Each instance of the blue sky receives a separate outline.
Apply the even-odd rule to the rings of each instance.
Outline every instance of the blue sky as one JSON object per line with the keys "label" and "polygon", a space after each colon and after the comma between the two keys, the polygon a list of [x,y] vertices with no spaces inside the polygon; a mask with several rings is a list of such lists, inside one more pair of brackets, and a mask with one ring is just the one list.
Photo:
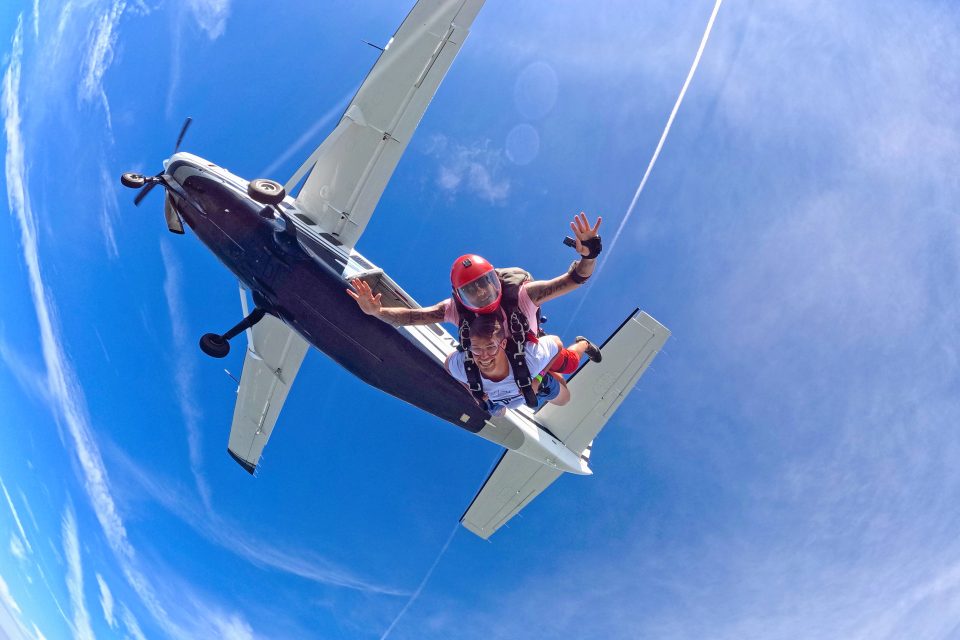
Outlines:
{"label": "blue sky", "polygon": [[[671,328],[674,337],[593,447],[594,477],[563,477],[487,543],[455,525],[499,454],[499,449],[365,386],[315,351],[305,361],[255,479],[248,477],[224,452],[236,387],[195,345],[200,334],[229,328],[240,316],[236,283],[194,237],[167,234],[156,194],[136,209],[116,178],[123,170],[157,172],[187,114],[195,120],[183,147],[244,176],[285,180],[330,129],[378,53],[361,42],[386,43],[412,3],[360,1],[330,6],[197,0],[178,3],[75,0],[62,3],[8,2],[1,9],[6,224],[1,226],[0,404],[5,445],[0,452],[0,635],[18,638],[264,637],[390,638],[954,638],[960,625],[960,476],[958,203],[960,199],[960,10],[951,2],[725,2],[664,149],[602,272],[587,288],[548,305],[549,329],[603,339],[637,305]],[[559,242],[576,211],[604,215],[608,237],[622,222],[698,47],[713,2],[487,4],[421,124],[358,248],[424,304],[443,298],[450,261],[469,250],[547,278],[565,269],[573,256]],[[239,372],[240,350],[224,363]]]}

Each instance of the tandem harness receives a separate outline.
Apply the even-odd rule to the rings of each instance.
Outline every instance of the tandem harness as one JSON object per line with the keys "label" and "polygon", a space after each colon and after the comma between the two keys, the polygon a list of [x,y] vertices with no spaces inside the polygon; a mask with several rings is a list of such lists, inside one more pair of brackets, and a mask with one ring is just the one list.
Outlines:
{"label": "tandem harness", "polygon": [[[501,284],[502,295],[500,307],[506,315],[509,334],[505,351],[510,365],[511,371],[528,407],[536,408],[539,404],[525,356],[525,344],[530,337],[530,327],[527,317],[519,308],[518,298],[522,284],[532,278],[528,271],[518,268],[495,269]],[[470,350],[471,345],[469,324],[478,314],[463,306],[455,294],[451,300],[456,306],[460,318],[458,350],[464,352],[464,368],[468,383],[468,387],[475,400],[482,406],[486,405],[481,374]]]}

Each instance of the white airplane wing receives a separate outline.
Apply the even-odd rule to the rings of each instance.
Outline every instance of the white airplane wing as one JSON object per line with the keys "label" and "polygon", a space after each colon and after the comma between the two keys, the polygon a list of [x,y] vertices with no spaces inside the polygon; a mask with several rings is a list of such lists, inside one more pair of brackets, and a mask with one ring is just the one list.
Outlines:
{"label": "white airplane wing", "polygon": [[322,229],[348,248],[353,247],[364,230],[398,162],[436,90],[464,41],[483,0],[419,0],[399,28],[364,81],[336,128],[285,185],[289,193],[309,171],[308,176],[296,199],[300,209]]}
{"label": "white airplane wing", "polygon": [[638,310],[633,312],[617,330],[601,347],[603,357],[600,363],[587,362],[567,383],[572,399],[566,406],[546,405],[536,413],[536,421],[544,425],[573,452],[583,452],[594,439],[639,380],[671,334],[669,330],[646,313]]}
{"label": "white airplane wing", "polygon": [[295,377],[309,347],[309,343],[278,319],[268,314],[248,332],[249,344],[246,352],[228,445],[228,452],[244,469],[253,474]]}
{"label": "white airplane wing", "polygon": [[[644,373],[669,336],[670,331],[646,313],[636,310],[601,347],[603,357],[600,363],[589,362],[568,380],[571,402],[563,406],[548,404],[536,412],[533,419],[547,429],[569,449],[589,461],[591,443]],[[560,471],[542,465],[515,452],[507,451],[461,519],[463,525],[482,538],[487,538],[537,496],[560,475]]]}
{"label": "white airplane wing", "polygon": [[486,539],[516,514],[562,474],[562,471],[545,466],[518,453],[507,450],[502,457],[466,511],[461,518],[462,525],[480,537]]}

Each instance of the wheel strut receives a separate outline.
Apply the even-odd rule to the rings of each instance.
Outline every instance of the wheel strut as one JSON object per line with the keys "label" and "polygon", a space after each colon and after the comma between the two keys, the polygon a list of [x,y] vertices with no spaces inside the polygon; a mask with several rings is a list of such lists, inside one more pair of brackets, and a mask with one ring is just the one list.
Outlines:
{"label": "wheel strut", "polygon": [[229,354],[230,349],[229,340],[246,330],[257,324],[264,316],[266,312],[262,308],[257,307],[245,318],[232,328],[222,335],[211,333],[204,334],[199,341],[200,348],[206,354],[215,358],[222,358]]}

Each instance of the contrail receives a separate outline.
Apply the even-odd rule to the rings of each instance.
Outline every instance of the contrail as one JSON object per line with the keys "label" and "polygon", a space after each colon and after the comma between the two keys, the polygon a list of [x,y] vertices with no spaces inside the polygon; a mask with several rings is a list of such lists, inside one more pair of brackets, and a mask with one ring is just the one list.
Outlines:
{"label": "contrail", "polygon": [[[635,207],[663,147],[677,113],[698,66],[707,43],[720,7],[723,0],[717,0],[709,19],[698,49],[690,69],[651,159],[629,206],[613,238],[605,252],[606,256],[598,265],[594,275],[598,275],[607,261]],[[587,289],[574,312],[571,316],[571,320],[577,316],[591,290]]]}
{"label": "contrail", "polygon": [[395,618],[381,636],[379,640],[386,640],[390,633],[407,611],[418,598],[432,575],[439,562],[444,555],[452,541],[460,526],[458,521],[454,527],[445,543],[419,585],[410,598]]}
{"label": "contrail", "polygon": [[259,175],[268,176],[272,175],[286,162],[309,142],[337,116],[341,116],[349,104],[351,99],[360,87],[356,87],[345,95],[332,107],[326,112],[283,153],[268,166],[261,171]]}

